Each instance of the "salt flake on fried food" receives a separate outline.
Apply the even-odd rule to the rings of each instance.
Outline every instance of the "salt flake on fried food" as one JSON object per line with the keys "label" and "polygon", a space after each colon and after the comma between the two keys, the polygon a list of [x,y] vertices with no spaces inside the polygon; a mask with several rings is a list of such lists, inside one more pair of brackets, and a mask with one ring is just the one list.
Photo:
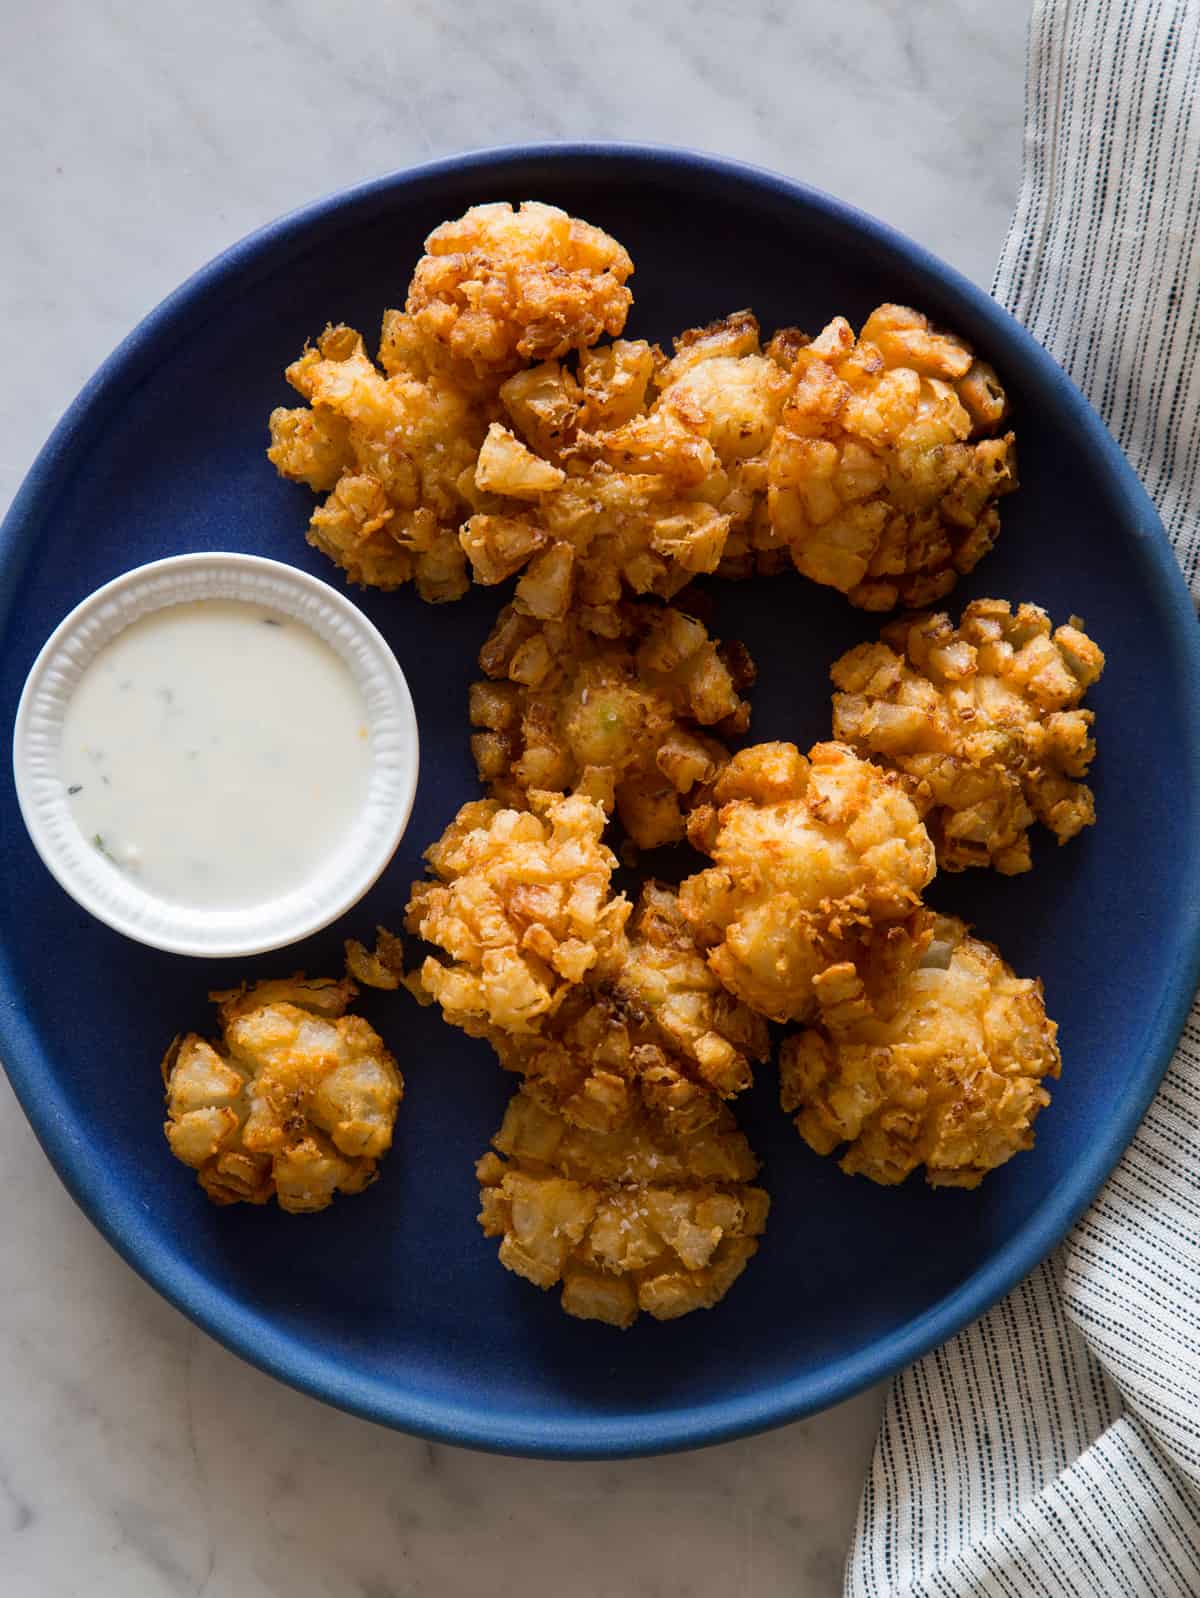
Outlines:
{"label": "salt flake on fried food", "polygon": [[900,1182],[923,1164],[930,1185],[974,1188],[991,1171],[1034,1143],[1033,1120],[1050,1099],[1043,1082],[1060,1074],[1057,1026],[1046,1016],[1041,982],[1017,978],[993,947],[970,936],[965,924],[954,918],[939,919],[922,962],[905,977],[889,1015],[860,1017],[841,1027],[826,1020],[785,1040],[780,1055],[781,1100],[808,1146],[824,1156],[845,1145],[840,1168],[889,1186]]}
{"label": "salt flake on fried food", "polygon": [[200,1184],[215,1204],[266,1203],[274,1196],[283,1210],[302,1214],[327,1207],[336,1193],[360,1193],[376,1176],[379,1159],[391,1145],[395,1116],[404,1091],[403,1077],[375,1030],[364,1019],[344,1013],[356,992],[353,982],[293,978],[211,994],[219,1006],[222,1037],[212,1044],[194,1033],[175,1039],[162,1062],[168,1115],[164,1130],[173,1154],[197,1171]]}
{"label": "salt flake on fried food", "polygon": [[312,515],[307,540],[345,570],[350,582],[390,590],[412,580],[425,601],[440,602],[460,598],[469,587],[466,560],[458,539],[459,526],[472,507],[458,484],[474,467],[487,427],[482,415],[459,388],[437,374],[422,376],[401,365],[386,375],[368,358],[360,334],[345,326],[331,327],[287,369],[287,379],[308,402],[308,408],[277,408],[270,417],[271,444],[267,455],[280,473],[328,496]]}
{"label": "salt flake on fried food", "polygon": [[993,371],[958,338],[933,330],[926,316],[902,306],[882,305],[866,320],[857,339],[845,318],[835,318],[812,343],[784,340],[794,385],[771,443],[769,465],[769,516],[774,535],[789,546],[794,563],[805,576],[843,591],[854,605],[873,610],[927,605],[942,597],[993,546],[1000,526],[995,500],[1016,487],[1013,433],[998,434],[1006,412],[1006,399]]}
{"label": "salt flake on fried food", "polygon": [[486,1034],[504,1068],[523,1074],[530,1097],[571,1124],[597,1131],[613,1131],[646,1109],[673,1133],[693,1133],[721,1117],[721,1103],[751,1085],[753,1063],[764,1061],[770,1049],[766,1022],[723,989],[698,949],[670,888],[652,881],[645,885],[622,946],[609,967],[571,992],[538,1034],[513,1035],[492,1027]]}
{"label": "salt flake on fried food", "polygon": [[420,969],[421,986],[438,1002],[447,1021],[479,1036],[491,1025],[516,1033],[538,1032],[574,986],[614,957],[631,907],[624,895],[613,896],[609,882],[617,860],[601,841],[606,819],[603,809],[581,794],[568,797],[530,792],[530,810],[512,810],[491,799],[465,804],[440,839],[425,854],[436,880],[414,884],[408,908],[406,928],[441,949],[446,961],[429,956]]}
{"label": "salt flake on fried food", "polygon": [[634,267],[623,246],[602,230],[555,207],[527,201],[516,210],[506,202],[474,206],[458,219],[444,223],[431,233],[410,284],[406,309],[418,333],[445,361],[452,372],[465,367],[477,376],[501,378],[525,365],[588,348],[606,334],[613,338],[621,332],[633,297],[625,284]]}
{"label": "salt flake on fried food", "polygon": [[833,665],[833,736],[902,775],[934,838],[940,868],[954,871],[988,864],[1009,875],[1031,868],[1029,829],[1038,819],[1064,844],[1095,820],[1094,798],[1084,779],[1094,754],[1093,712],[1079,708],[1088,687],[1101,676],[1105,656],[1084,631],[1079,617],[1054,630],[1045,610],[988,598],[969,603],[956,630],[945,613],[908,616],[885,627],[879,643],[856,646]]}
{"label": "salt flake on fried food", "polygon": [[482,1209],[478,1220],[487,1236],[500,1238],[499,1259],[505,1267],[545,1290],[561,1284],[561,1304],[567,1314],[626,1328],[644,1311],[660,1321],[716,1305],[755,1253],[770,1208],[768,1194],[751,1184],[759,1165],[728,1111],[691,1136],[672,1136],[650,1112],[640,1107],[617,1132],[597,1132],[570,1126],[523,1090],[512,1098],[491,1152],[477,1163]]}
{"label": "salt flake on fried food", "polygon": [[729,757],[721,738],[739,735],[749,723],[749,707],[740,694],[753,678],[753,664],[739,644],[722,650],[700,621],[675,608],[629,603],[618,610],[619,636],[604,639],[588,631],[573,612],[561,620],[538,621],[506,606],[481,651],[480,664],[490,680],[474,683],[469,696],[473,751],[481,781],[502,801],[522,806],[528,790],[580,791],[618,815],[634,844],[645,849],[683,840],[685,807],[690,795],[712,781]]}
{"label": "salt flake on fried food", "polygon": [[816,745],[805,759],[791,743],[767,743],[739,751],[714,784],[711,804],[690,813],[688,835],[715,863],[682,883],[678,902],[720,980],[737,997],[773,1020],[807,1020],[823,1006],[871,1003],[873,991],[892,987],[896,973],[915,957],[927,918],[919,899],[935,871],[933,847],[916,809],[897,778],[879,770],[837,742]]}

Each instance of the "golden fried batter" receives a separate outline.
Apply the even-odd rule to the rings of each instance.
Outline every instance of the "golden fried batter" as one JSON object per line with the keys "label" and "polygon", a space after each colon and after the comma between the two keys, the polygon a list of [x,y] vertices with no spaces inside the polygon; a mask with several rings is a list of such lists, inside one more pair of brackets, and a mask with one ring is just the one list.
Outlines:
{"label": "golden fried batter", "polygon": [[766,1022],[723,990],[698,949],[670,888],[647,882],[618,956],[607,969],[569,994],[539,1035],[513,1035],[492,1027],[486,1033],[504,1067],[525,1075],[529,1095],[571,1124],[604,1132],[625,1125],[640,1105],[657,1115],[673,1133],[692,1133],[720,1117],[720,1102],[750,1086],[752,1061],[763,1061],[770,1050]]}
{"label": "golden fried batter", "polygon": [[441,354],[454,372],[466,367],[479,376],[503,376],[526,364],[563,356],[621,332],[633,297],[624,285],[634,266],[623,246],[600,229],[549,205],[528,201],[515,210],[504,202],[474,206],[460,218],[437,227],[426,241],[426,255],[418,262],[410,285],[406,309],[420,335]]}
{"label": "golden fried batter", "polygon": [[866,320],[857,341],[847,320],[836,317],[811,344],[779,334],[777,347],[791,356],[794,385],[771,443],[768,472],[770,522],[774,538],[788,544],[796,567],[808,577],[843,591],[855,605],[874,610],[926,605],[943,596],[993,546],[1000,525],[995,500],[1016,486],[1013,434],[996,435],[1006,413],[1006,399],[991,368],[976,359],[962,339],[932,329],[926,317],[901,305],[882,305]]}
{"label": "golden fried batter", "polygon": [[840,1168],[886,1185],[898,1183],[923,1164],[930,1185],[975,1188],[987,1173],[1033,1143],[1032,1121],[1050,1099],[1042,1080],[1061,1071],[1055,1023],[1046,1017],[1041,982],[1018,979],[993,947],[972,937],[961,920],[940,918],[922,963],[907,976],[892,1014],[858,1019],[843,1027],[823,1022],[786,1040],[780,1055],[781,1101],[808,1145],[821,1155],[847,1144]]}
{"label": "golden fried batter", "polygon": [[[661,474],[722,512],[731,527],[747,519],[766,487],[767,453],[790,387],[789,376],[761,351],[758,322],[747,309],[699,328],[687,330],[674,340],[675,355],[670,361],[654,360],[649,408],[625,416],[596,401],[597,383],[582,408],[574,443],[574,453],[623,472]],[[605,352],[595,351],[591,357],[594,370]]]}
{"label": "golden fried batter", "polygon": [[553,360],[512,376],[499,392],[512,426],[498,430],[486,469],[475,476],[480,505],[461,536],[478,582],[496,582],[527,566],[517,598],[520,609],[542,619],[561,617],[570,606],[588,628],[614,637],[619,631],[618,607],[625,592],[671,599],[697,574],[716,570],[731,534],[764,513],[768,445],[790,385],[789,375],[760,352],[758,324],[748,311],[679,335],[671,361],[645,342],[624,340],[583,353],[576,372]]}
{"label": "golden fried batter", "polygon": [[833,665],[833,736],[901,773],[934,838],[939,866],[949,870],[992,865],[1005,875],[1030,869],[1029,827],[1038,819],[1064,843],[1096,820],[1093,794],[1082,780],[1095,753],[1092,712],[1078,708],[1087,688],[1101,676],[1105,658],[1077,618],[1053,631],[1048,615],[1037,606],[987,599],[969,603],[956,630],[945,613],[904,618],[885,627],[879,643],[856,646]]}
{"label": "golden fried batter", "polygon": [[353,982],[294,978],[211,994],[218,1004],[223,1038],[213,1045],[194,1033],[175,1038],[162,1063],[169,1115],[163,1130],[174,1155],[197,1171],[200,1184],[215,1203],[266,1203],[273,1195],[283,1210],[300,1214],[328,1207],[336,1192],[359,1193],[375,1178],[378,1161],[391,1145],[394,1122],[404,1087],[402,1075],[374,1029],[362,1018],[344,1014],[356,991]]}
{"label": "golden fried batter", "polygon": [[921,893],[934,874],[934,851],[917,811],[897,780],[835,743],[815,745],[807,759],[790,743],[766,743],[740,751],[714,783],[713,804],[693,810],[687,826],[692,841],[712,857],[715,865],[683,882],[678,901],[720,980],[739,998],[773,1020],[806,1020],[821,1006],[845,1003],[848,977],[885,985],[906,960],[916,932]]}
{"label": "golden fried batter", "polygon": [[540,623],[506,606],[478,658],[489,679],[471,686],[472,749],[481,779],[500,800],[520,806],[528,789],[584,792],[611,813],[614,807],[634,844],[645,849],[683,839],[683,805],[699,785],[710,783],[729,756],[723,743],[699,730],[707,727],[724,736],[738,735],[748,725],[749,707],[738,695],[753,678],[753,664],[738,644],[721,651],[701,622],[675,609],[632,603],[620,609],[621,637],[602,639],[586,631],[575,616]]}
{"label": "golden fried batter", "polygon": [[506,809],[494,799],[468,802],[425,856],[437,880],[414,884],[407,912],[406,928],[443,950],[449,962],[427,957],[420,971],[420,984],[441,1006],[446,1020],[478,1036],[490,1025],[515,1033],[539,1032],[575,984],[613,959],[631,906],[623,895],[613,897],[609,883],[616,859],[601,841],[606,819],[603,809],[583,795],[564,797],[532,791],[527,795],[531,810]]}
{"label": "golden fried batter", "polygon": [[715,1305],[727,1292],[757,1248],[769,1208],[768,1194],[750,1184],[759,1165],[727,1109],[717,1121],[688,1137],[674,1137],[643,1108],[620,1131],[604,1133],[573,1128],[522,1091],[512,1098],[491,1152],[477,1163],[482,1205],[479,1221],[487,1237],[500,1237],[500,1263],[545,1290],[562,1282],[561,1304],[568,1314],[627,1328],[642,1310],[661,1321]]}
{"label": "golden fried batter", "polygon": [[604,433],[644,415],[652,401],[656,377],[666,364],[661,349],[643,340],[618,339],[580,352],[576,365],[551,359],[515,373],[500,387],[499,396],[512,428],[538,455],[562,467],[574,456],[580,433]]}
{"label": "golden fried batter", "polygon": [[400,364],[385,374],[367,357],[362,339],[352,328],[332,326],[287,369],[287,380],[308,400],[308,408],[277,408],[270,417],[271,443],[267,456],[281,474],[328,496],[311,517],[308,540],[345,570],[351,582],[391,590],[412,579],[424,600],[438,602],[460,598],[469,585],[465,558],[457,530],[472,508],[458,484],[474,467],[487,427],[484,418],[458,386],[438,374],[423,376]]}
{"label": "golden fried batter", "polygon": [[402,941],[384,926],[378,926],[375,949],[369,950],[358,940],[346,940],[344,944],[347,977],[364,986],[393,992],[406,983]]}
{"label": "golden fried batter", "polygon": [[725,1099],[750,1086],[752,1061],[764,1061],[770,1049],[769,1035],[763,1018],[724,989],[698,947],[693,931],[681,911],[676,891],[652,880],[644,884],[629,929],[626,944],[608,990],[629,1024],[653,1031],[673,1053],[688,1062],[687,1070]]}

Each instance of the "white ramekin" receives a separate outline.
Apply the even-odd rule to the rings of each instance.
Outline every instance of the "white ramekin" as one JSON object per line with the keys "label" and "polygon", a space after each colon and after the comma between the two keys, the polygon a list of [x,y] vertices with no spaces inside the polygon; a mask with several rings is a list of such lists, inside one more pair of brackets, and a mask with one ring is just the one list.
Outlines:
{"label": "white ramekin", "polygon": [[[419,751],[416,718],[405,676],[383,636],[349,599],[322,581],[277,561],[237,553],[203,553],[174,556],[135,568],[101,587],[77,606],[55,630],[33,664],[18,707],[13,740],[14,777],[22,815],[38,854],[61,886],[87,911],[119,932],[144,944],[183,955],[219,957],[257,954],[289,945],[330,924],[358,901],[387,866],[405,830],[416,791]],[[371,748],[367,792],[355,826],[301,887],[258,906],[228,910],[179,907],[153,896],[85,841],[70,812],[58,761],[65,710],[85,669],[109,641],[140,617],[174,604],[210,598],[249,601],[297,619],[332,647],[347,665],[364,699]]]}

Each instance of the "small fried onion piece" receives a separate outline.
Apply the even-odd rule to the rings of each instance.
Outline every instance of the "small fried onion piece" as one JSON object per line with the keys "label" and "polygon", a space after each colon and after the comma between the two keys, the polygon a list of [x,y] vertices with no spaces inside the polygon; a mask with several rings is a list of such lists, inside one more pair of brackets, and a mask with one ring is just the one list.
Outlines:
{"label": "small fried onion piece", "polygon": [[420,969],[420,984],[441,1006],[445,1020],[479,1036],[489,1024],[514,1033],[539,1032],[571,988],[614,957],[631,907],[624,895],[613,896],[609,885],[616,858],[601,841],[606,819],[603,809],[581,794],[565,798],[532,790],[527,796],[531,809],[518,811],[491,800],[468,802],[425,856],[437,880],[414,884],[407,912],[406,929],[440,948],[447,962],[429,956]]}
{"label": "small fried onion piece", "polygon": [[[758,322],[751,312],[743,309],[703,327],[686,330],[674,340],[674,358],[655,364],[647,409],[622,416],[593,403],[582,406],[573,451],[580,458],[600,462],[617,471],[657,474],[674,482],[678,493],[692,495],[718,508],[733,529],[746,523],[763,500],[767,479],[767,453],[791,385],[789,376],[761,350]],[[593,364],[602,352],[592,352]]]}
{"label": "small fried onion piece", "polygon": [[789,545],[796,568],[813,580],[840,589],[855,605],[871,610],[927,605],[942,597],[993,546],[1000,526],[995,500],[1017,486],[1013,434],[998,435],[1007,404],[994,372],[955,336],[935,331],[925,316],[904,306],[882,305],[867,318],[857,339],[845,318],[834,318],[814,341],[789,349],[794,386],[770,445],[768,514],[775,539]]}
{"label": "small fried onion piece", "polygon": [[727,1108],[700,1132],[673,1137],[644,1105],[636,1104],[630,1120],[615,1133],[573,1128],[522,1089],[511,1100],[492,1152],[483,1156],[476,1167],[481,1190],[480,1224],[487,1236],[500,1238],[499,1261],[544,1290],[562,1283],[561,1302],[566,1314],[627,1328],[641,1310],[662,1321],[717,1304],[746,1266],[764,1229],[770,1201],[763,1189],[750,1185],[759,1165]]}
{"label": "small fried onion piece", "polygon": [[369,950],[358,940],[346,940],[344,944],[347,976],[362,986],[388,991],[393,991],[406,984],[402,940],[385,927],[377,925],[375,949]]}
{"label": "small fried onion piece", "polygon": [[901,618],[884,629],[879,643],[859,645],[833,665],[833,735],[865,756],[901,773],[934,838],[940,868],[952,871],[989,864],[1006,875],[1031,869],[1029,828],[1039,819],[1063,844],[1096,820],[1092,790],[1082,781],[1094,755],[1093,712],[1078,708],[1088,687],[1102,675],[1104,656],[1076,618],[1054,630],[1045,611],[1034,605],[984,599],[967,604],[957,630],[944,612]]}
{"label": "small fried onion piece", "polygon": [[706,730],[733,737],[748,726],[750,708],[740,695],[753,679],[754,666],[740,644],[721,649],[699,621],[672,607],[631,603],[619,609],[620,637],[600,638],[584,629],[576,615],[539,622],[506,606],[480,654],[480,665],[490,679],[471,686],[472,747],[480,778],[496,798],[519,806],[530,789],[583,792],[610,812],[615,808],[632,841],[643,849],[683,840],[683,812],[689,795],[712,781],[729,757],[724,744]]}
{"label": "small fried onion piece", "polygon": [[691,1133],[720,1118],[721,1102],[750,1086],[753,1063],[766,1059],[770,1041],[764,1020],[725,992],[707,965],[679,911],[673,890],[652,881],[645,885],[613,974],[575,988],[538,1035],[513,1035],[491,1027],[486,1034],[503,1066],[524,1076],[529,1095],[572,1125],[609,1132],[627,1123],[640,1104],[653,1111],[673,1133]]}
{"label": "small fried onion piece", "polygon": [[287,380],[308,401],[308,408],[278,408],[271,413],[269,458],[281,475],[328,495],[310,519],[308,540],[344,570],[351,583],[391,590],[411,580],[427,602],[459,599],[469,586],[465,557],[458,539],[458,527],[471,508],[458,487],[460,477],[472,469],[485,434],[485,422],[466,394],[440,374],[422,375],[400,366],[385,376],[366,354],[361,336],[348,326],[331,327],[286,370]]}
{"label": "small fried onion piece", "polygon": [[[790,385],[789,374],[760,351],[758,323],[747,310],[678,336],[671,360],[643,341],[622,340],[584,352],[577,374],[553,360],[511,377],[500,390],[512,430],[541,462],[541,471],[499,436],[474,485],[480,497],[478,512],[463,529],[462,540],[478,582],[496,582],[528,564],[527,576],[517,594],[517,607],[541,619],[560,618],[570,605],[588,629],[617,637],[617,609],[627,593],[673,598],[694,576],[717,569],[730,537],[756,519],[765,522],[768,446]],[[562,472],[557,484],[545,469],[550,462]]]}
{"label": "small fried onion piece", "polygon": [[607,989],[629,1025],[653,1031],[675,1055],[687,1062],[685,1070],[722,1098],[729,1098],[751,1086],[751,1063],[765,1061],[771,1046],[764,1018],[729,993],[716,978],[680,908],[677,892],[660,882],[645,882],[631,922],[624,952]]}
{"label": "small fried onion piece", "polygon": [[327,1207],[336,1193],[360,1193],[376,1176],[379,1159],[391,1145],[395,1116],[404,1091],[403,1077],[375,1030],[362,1018],[344,1014],[357,989],[348,981],[306,980],[298,976],[209,995],[219,1005],[222,1039],[211,1044],[195,1033],[175,1038],[162,1063],[168,1115],[164,1130],[173,1154],[197,1171],[200,1185],[215,1203],[267,1203],[273,1196],[285,1211],[302,1214]]}
{"label": "small fried onion piece", "polygon": [[679,904],[718,978],[737,997],[773,1020],[808,1020],[824,1005],[871,1002],[846,987],[851,975],[873,986],[915,956],[925,931],[919,897],[934,874],[934,850],[914,805],[895,776],[877,769],[840,743],[818,744],[805,759],[791,743],[766,743],[741,750],[715,781],[711,804],[693,809],[688,821],[688,837],[715,862],[680,885]]}
{"label": "small fried onion piece", "polygon": [[633,297],[625,284],[634,267],[626,250],[606,232],[551,205],[526,201],[516,210],[505,201],[473,206],[461,218],[441,224],[429,236],[410,283],[406,309],[420,335],[454,368],[466,367],[479,376],[503,376],[525,365],[587,348],[605,335],[621,333]]}
{"label": "small fried onion piece", "polygon": [[1041,981],[1018,979],[993,947],[970,936],[965,924],[954,918],[939,918],[923,962],[907,974],[894,1009],[886,1020],[872,1015],[842,1027],[823,1022],[784,1041],[780,1056],[781,1102],[809,1147],[824,1156],[845,1145],[840,1168],[884,1185],[898,1184],[923,1164],[930,1185],[974,1188],[991,1171],[1034,1142],[1032,1122],[1049,1100],[1043,1079],[1059,1077],[1057,1025],[1046,1016]]}

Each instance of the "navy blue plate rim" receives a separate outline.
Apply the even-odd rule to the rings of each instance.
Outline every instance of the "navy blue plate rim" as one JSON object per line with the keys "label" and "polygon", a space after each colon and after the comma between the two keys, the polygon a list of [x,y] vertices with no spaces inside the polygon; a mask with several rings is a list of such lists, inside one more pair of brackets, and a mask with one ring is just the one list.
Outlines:
{"label": "navy blue plate rim", "polygon": [[[102,1170],[44,1067],[38,1038],[25,1017],[8,950],[0,945],[0,1060],[42,1147],[72,1197],[121,1257],[173,1305],[232,1352],[293,1387],[354,1414],[428,1439],[495,1452],[559,1459],[634,1457],[719,1443],[798,1419],[840,1402],[907,1365],[957,1332],[1006,1294],[1058,1244],[1093,1199],[1126,1147],[1158,1087],[1183,1027],[1200,975],[1200,856],[1197,849],[1188,863],[1190,914],[1170,953],[1171,971],[1131,1083],[1104,1129],[1029,1221],[956,1290],[891,1335],[812,1374],[759,1392],[639,1417],[590,1418],[578,1423],[490,1416],[485,1405],[429,1404],[381,1379],[342,1376],[337,1367],[220,1290],[165,1243],[111,1218]],[[542,161],[585,172],[600,163],[679,168],[738,181],[818,209],[861,232],[963,301],[998,344],[1014,348],[1058,398],[1103,466],[1135,532],[1134,553],[1165,606],[1173,658],[1188,661],[1186,760],[1192,784],[1200,785],[1200,633],[1190,596],[1152,502],[1097,414],[1044,349],[985,292],[894,228],[815,188],[766,169],[697,151],[661,145],[585,142],[500,147],[464,153],[379,177],[293,211],[247,236],[206,264],[148,314],[87,382],[38,455],[0,528],[0,627],[16,600],[38,520],[47,513],[72,452],[86,447],[91,425],[126,396],[194,322],[193,311],[215,284],[273,267],[308,230],[405,187],[470,172],[479,174],[481,199],[488,196],[488,180],[512,165]]]}

